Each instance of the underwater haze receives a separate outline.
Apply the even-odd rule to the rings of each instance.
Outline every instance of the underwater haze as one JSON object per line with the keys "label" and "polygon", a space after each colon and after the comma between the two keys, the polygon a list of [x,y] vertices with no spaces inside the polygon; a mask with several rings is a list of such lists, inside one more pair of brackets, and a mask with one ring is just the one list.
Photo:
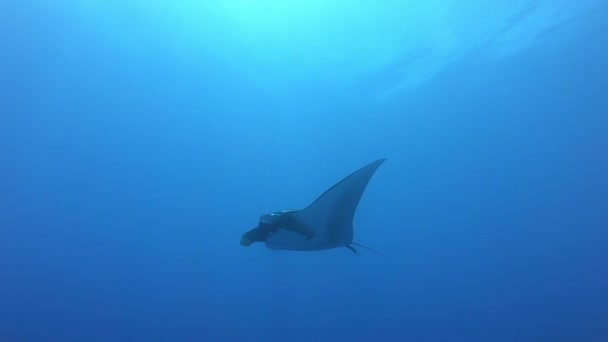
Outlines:
{"label": "underwater haze", "polygon": [[[309,0],[146,0],[6,0],[0,2],[0,342],[57,341],[608,341],[608,4],[601,0],[387,0],[383,1]],[[343,177],[379,158],[387,158],[370,181],[354,216],[354,241],[390,256],[390,260],[358,247],[359,256],[345,247],[318,251],[273,250],[260,243],[242,247],[240,237],[258,224],[261,215],[292,208],[303,208]]]}

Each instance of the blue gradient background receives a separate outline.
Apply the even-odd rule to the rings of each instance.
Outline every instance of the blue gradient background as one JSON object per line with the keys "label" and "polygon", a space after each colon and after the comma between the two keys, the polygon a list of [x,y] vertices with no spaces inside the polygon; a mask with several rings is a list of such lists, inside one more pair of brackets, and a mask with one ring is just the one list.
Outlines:
{"label": "blue gradient background", "polygon": [[[608,153],[608,7],[599,1],[391,1],[173,1],[1,1],[0,5],[0,341],[608,341]],[[258,244],[245,248],[239,245],[240,234],[253,227],[262,213],[306,205],[335,182],[366,163],[381,157],[389,158],[372,179],[355,218],[355,240],[392,256],[389,261],[363,250],[358,258],[346,249],[304,253],[269,250]]]}

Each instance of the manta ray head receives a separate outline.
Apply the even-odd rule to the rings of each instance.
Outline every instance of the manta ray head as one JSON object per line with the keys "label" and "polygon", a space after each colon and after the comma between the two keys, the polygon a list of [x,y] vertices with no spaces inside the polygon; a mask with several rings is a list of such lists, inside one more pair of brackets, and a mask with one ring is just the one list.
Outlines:
{"label": "manta ray head", "polygon": [[243,234],[240,241],[240,245],[248,247],[255,242],[265,242],[271,234],[276,232],[280,229],[293,229],[298,226],[296,215],[295,217],[296,210],[289,209],[269,214],[261,215],[258,226]]}

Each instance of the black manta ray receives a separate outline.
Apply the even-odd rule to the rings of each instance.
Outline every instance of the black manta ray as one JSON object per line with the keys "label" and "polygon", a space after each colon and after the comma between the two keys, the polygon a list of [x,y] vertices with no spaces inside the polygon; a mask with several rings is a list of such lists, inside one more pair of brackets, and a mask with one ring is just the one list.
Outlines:
{"label": "black manta ray", "polygon": [[264,242],[267,248],[278,250],[311,251],[317,251],[345,247],[358,254],[354,246],[362,247],[384,256],[385,255],[353,242],[353,219],[358,205],[365,189],[376,170],[387,159],[379,159],[359,169],[332,186],[307,207],[299,210],[285,210],[261,216],[258,226],[243,234],[240,244],[244,246],[249,246],[255,242]]}

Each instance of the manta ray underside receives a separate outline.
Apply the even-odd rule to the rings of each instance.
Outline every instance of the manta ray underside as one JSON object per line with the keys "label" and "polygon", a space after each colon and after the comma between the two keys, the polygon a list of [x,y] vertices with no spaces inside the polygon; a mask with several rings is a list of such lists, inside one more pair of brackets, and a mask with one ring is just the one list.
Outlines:
{"label": "manta ray underside", "polygon": [[255,242],[264,242],[267,248],[278,250],[315,251],[345,247],[358,254],[354,246],[362,247],[382,255],[384,255],[359,244],[353,242],[353,221],[356,210],[365,189],[376,170],[387,159],[379,159],[364,166],[343,179],[327,190],[306,208],[298,210],[285,210],[261,216],[258,226],[245,233],[241,239],[241,245],[248,246]]}

